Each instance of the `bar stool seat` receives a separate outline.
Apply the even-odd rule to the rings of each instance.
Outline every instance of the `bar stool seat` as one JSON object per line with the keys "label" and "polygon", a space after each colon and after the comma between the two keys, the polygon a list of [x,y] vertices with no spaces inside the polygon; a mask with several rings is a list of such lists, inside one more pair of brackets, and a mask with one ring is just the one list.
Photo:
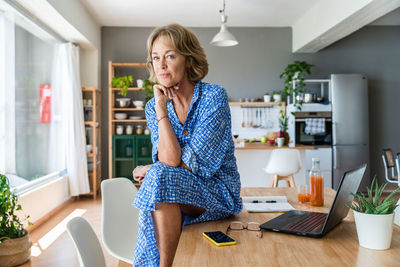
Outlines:
{"label": "bar stool seat", "polygon": [[271,155],[267,165],[264,170],[268,173],[271,174],[270,187],[278,187],[279,181],[286,181],[288,187],[295,187],[295,184],[293,176],[296,173],[301,169],[301,163],[299,151],[295,149],[274,149],[271,153]]}

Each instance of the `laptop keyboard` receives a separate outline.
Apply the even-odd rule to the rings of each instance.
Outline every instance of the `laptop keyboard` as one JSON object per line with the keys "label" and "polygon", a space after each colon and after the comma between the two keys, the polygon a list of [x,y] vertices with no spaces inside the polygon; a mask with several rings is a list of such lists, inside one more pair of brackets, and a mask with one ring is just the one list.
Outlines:
{"label": "laptop keyboard", "polygon": [[327,214],[323,213],[310,212],[304,217],[295,222],[292,223],[284,227],[283,230],[295,231],[302,232],[310,232],[323,226],[324,223],[327,216]]}

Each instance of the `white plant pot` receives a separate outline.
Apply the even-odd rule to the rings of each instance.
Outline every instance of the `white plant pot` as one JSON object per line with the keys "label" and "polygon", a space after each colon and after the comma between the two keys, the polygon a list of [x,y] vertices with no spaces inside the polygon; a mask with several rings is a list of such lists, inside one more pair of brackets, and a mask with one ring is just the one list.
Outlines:
{"label": "white plant pot", "polygon": [[282,99],[280,94],[274,94],[273,96],[274,102],[281,102],[281,98]]}
{"label": "white plant pot", "polygon": [[382,250],[389,249],[391,242],[393,229],[394,213],[390,214],[381,215],[369,214],[361,213],[353,210],[356,226],[359,242],[360,246],[371,249],[378,250]]}
{"label": "white plant pot", "polygon": [[264,95],[264,102],[271,102],[271,95]]}

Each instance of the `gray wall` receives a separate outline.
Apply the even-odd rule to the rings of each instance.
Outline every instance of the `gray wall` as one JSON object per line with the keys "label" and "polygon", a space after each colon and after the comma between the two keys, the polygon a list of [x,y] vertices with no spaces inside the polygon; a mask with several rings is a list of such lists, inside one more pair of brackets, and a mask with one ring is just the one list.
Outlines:
{"label": "gray wall", "polygon": [[[384,174],[380,153],[382,148],[390,147],[395,152],[400,152],[400,121],[399,117],[400,95],[400,26],[368,26],[315,54],[292,54],[291,49],[291,28],[231,28],[231,31],[239,41],[239,45],[235,47],[223,48],[210,46],[209,42],[217,32],[218,28],[192,28],[193,32],[197,35],[206,52],[210,66],[209,75],[203,80],[219,84],[226,88],[230,99],[237,100],[241,97],[259,97],[268,92],[283,88],[283,82],[279,79],[279,75],[287,65],[295,60],[304,60],[315,65],[311,78],[327,78],[332,73],[362,73],[368,76],[369,82],[370,108],[370,116],[371,174],[377,173],[382,181]],[[103,178],[108,176],[107,134],[108,118],[108,102],[107,83],[108,75],[107,64],[109,60],[117,62],[144,62],[146,55],[146,39],[153,28],[135,28],[103,27],[102,32],[102,76],[103,102],[102,165]]]}

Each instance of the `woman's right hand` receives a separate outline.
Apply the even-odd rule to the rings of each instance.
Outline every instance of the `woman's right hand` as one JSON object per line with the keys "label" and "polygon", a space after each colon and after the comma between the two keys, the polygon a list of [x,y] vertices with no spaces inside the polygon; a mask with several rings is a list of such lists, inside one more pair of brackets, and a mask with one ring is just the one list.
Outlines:
{"label": "woman's right hand", "polygon": [[147,170],[154,164],[149,164],[151,165],[140,165],[136,167],[133,171],[133,178],[134,180],[139,182],[140,183],[142,182],[147,172]]}

